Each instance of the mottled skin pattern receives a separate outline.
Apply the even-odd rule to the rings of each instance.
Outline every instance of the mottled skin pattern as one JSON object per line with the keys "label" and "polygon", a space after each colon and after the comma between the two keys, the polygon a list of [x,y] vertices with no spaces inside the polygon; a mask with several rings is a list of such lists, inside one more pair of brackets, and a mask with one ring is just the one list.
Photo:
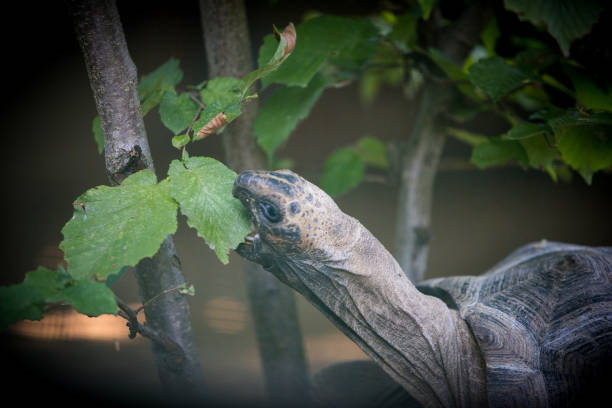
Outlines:
{"label": "mottled skin pattern", "polygon": [[[256,234],[237,248],[239,254],[263,266],[310,301],[357,344],[422,406],[570,406],[588,379],[610,367],[612,343],[612,250],[547,243],[524,246],[483,276],[436,279],[415,288],[389,253],[357,220],[343,213],[329,196],[317,187],[290,171],[245,171],[236,178],[234,193],[251,214]],[[384,392],[397,404],[397,393],[385,381]]]}
{"label": "mottled skin pattern", "polygon": [[[340,228],[334,220],[343,214],[332,199],[322,191],[306,182],[300,177],[288,171],[262,172],[244,172],[237,178],[234,189],[235,193],[251,211],[256,228],[261,237],[279,253],[290,255],[321,259],[332,256],[335,251],[335,247],[340,246],[349,240],[345,230]],[[275,205],[279,208],[282,218],[282,222],[276,223],[267,222],[261,215],[260,203],[269,203]],[[330,242],[330,246],[325,245]]]}

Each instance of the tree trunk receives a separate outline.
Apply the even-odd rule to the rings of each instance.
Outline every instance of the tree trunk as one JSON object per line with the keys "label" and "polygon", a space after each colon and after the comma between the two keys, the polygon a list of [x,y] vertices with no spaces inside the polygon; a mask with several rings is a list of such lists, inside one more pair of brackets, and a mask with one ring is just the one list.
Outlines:
{"label": "tree trunk", "polygon": [[[430,227],[435,177],[442,152],[445,138],[441,130],[435,127],[437,117],[444,109],[450,91],[439,84],[427,81],[424,86],[424,90],[414,102],[417,107],[414,124],[408,135],[408,139],[401,151],[399,164],[400,182],[396,215],[397,225],[394,255],[402,268],[412,282],[417,283],[423,280],[425,275],[431,236]],[[460,17],[451,25],[439,30],[434,29],[438,35],[434,45],[456,64],[461,64],[478,40],[481,32],[491,15],[491,8],[483,1],[477,1],[467,8]],[[429,24],[436,24],[436,19],[432,18]]]}
{"label": "tree trunk", "polygon": [[[73,18],[76,33],[84,58],[104,136],[106,169],[111,184],[118,184],[131,174],[142,169],[154,169],[141,112],[137,89],[137,71],[128,51],[116,4],[111,0],[102,1],[92,0],[69,0],[68,5]],[[184,282],[172,237],[168,236],[157,253],[152,257],[143,260],[134,268],[142,301],[147,304],[145,311],[148,327],[161,335],[165,341],[154,341],[152,347],[162,384],[170,394],[174,401],[201,397],[203,387],[203,376],[195,343],[192,334],[188,304],[186,298],[173,290],[150,303],[146,302],[168,289],[176,287]]]}
{"label": "tree trunk", "polygon": [[[248,294],[255,326],[269,399],[273,406],[283,406],[306,403],[309,385],[308,372],[297,315],[294,295],[290,288],[282,284],[272,275],[265,271],[257,264],[246,262],[245,267]],[[221,76],[241,77],[253,70],[253,62],[245,8],[243,1],[201,0],[200,5],[202,23],[210,78]],[[243,114],[231,123],[222,135],[227,164],[237,172],[249,169],[260,169],[265,167],[262,153],[254,141],[252,130],[252,126],[257,110],[256,98],[243,107]]]}

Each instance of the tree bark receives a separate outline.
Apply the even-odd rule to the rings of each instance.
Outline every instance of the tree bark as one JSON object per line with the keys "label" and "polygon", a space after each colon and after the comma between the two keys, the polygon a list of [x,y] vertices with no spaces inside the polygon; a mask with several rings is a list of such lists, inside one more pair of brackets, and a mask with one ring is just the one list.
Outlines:
{"label": "tree bark", "polygon": [[[302,405],[306,403],[309,386],[308,372],[293,291],[255,263],[247,262],[245,268],[248,295],[255,326],[269,400],[273,406],[286,406],[298,402]],[[242,77],[254,69],[246,14],[243,1],[201,0],[200,5],[202,23],[210,78],[221,76]],[[263,154],[256,144],[251,130],[257,109],[256,99],[243,106],[243,114],[231,123],[223,133],[222,138],[227,164],[237,172],[249,169],[260,169],[265,167]]]}
{"label": "tree bark", "polygon": [[408,142],[402,145],[400,153],[400,183],[396,216],[397,226],[395,241],[396,245],[395,256],[402,269],[413,283],[417,283],[424,279],[431,236],[430,230],[432,205],[435,177],[443,148],[445,138],[443,133],[434,129],[434,119],[439,112],[441,88],[433,84],[426,84],[426,87],[418,100],[419,104]]}
{"label": "tree bark", "polygon": [[[435,127],[437,117],[444,109],[449,91],[439,84],[427,81],[424,86],[424,90],[414,103],[417,107],[414,124],[400,153],[399,165],[400,181],[396,215],[397,225],[394,255],[407,276],[415,283],[422,281],[425,275],[431,236],[430,227],[435,178],[443,149],[445,138],[443,132]],[[478,40],[481,32],[491,15],[491,10],[485,1],[477,1],[467,8],[453,24],[437,31],[438,36],[434,45],[456,64],[461,64]],[[436,24],[434,18],[430,24]]]}
{"label": "tree bark", "polygon": [[[69,0],[67,4],[72,15],[77,38],[81,48],[104,135],[106,170],[112,184],[118,184],[131,174],[142,169],[154,170],[138,97],[136,68],[129,54],[115,1],[79,0]],[[165,342],[154,342],[152,346],[162,384],[171,395],[174,401],[200,397],[203,389],[203,376],[191,328],[189,308],[186,298],[173,290],[151,302],[146,302],[166,290],[179,286],[184,282],[172,236],[168,236],[154,257],[143,260],[134,268],[142,301],[146,304],[145,311],[148,327],[163,335]]]}

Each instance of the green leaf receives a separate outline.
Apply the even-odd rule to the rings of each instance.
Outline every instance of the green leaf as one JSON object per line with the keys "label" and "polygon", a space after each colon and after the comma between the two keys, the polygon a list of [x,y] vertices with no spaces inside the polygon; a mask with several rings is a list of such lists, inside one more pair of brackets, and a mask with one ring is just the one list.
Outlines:
{"label": "green leaf", "polygon": [[187,284],[182,284],[179,288],[178,290],[180,294],[191,296],[195,296],[195,288],[193,284],[187,286]]}
{"label": "green leaf", "polygon": [[379,139],[371,137],[363,137],[358,141],[356,151],[364,163],[371,166],[381,168],[388,168],[389,164],[386,149],[384,142]]}
{"label": "green leaf", "polygon": [[183,76],[183,72],[179,67],[179,60],[172,58],[149,74],[141,78],[138,87],[139,98],[141,102],[142,115],[145,116],[149,111],[160,103],[166,91],[171,89],[181,81]]}
{"label": "green leaf", "polygon": [[48,304],[63,302],[73,306],[78,311],[94,317],[104,313],[116,314],[117,306],[113,292],[103,283],[96,282],[87,277],[82,280],[72,280],[71,276],[60,266],[57,272],[43,267],[39,267],[35,270],[27,273],[23,283],[7,287],[0,287],[0,331],[5,329],[8,325],[21,320],[40,320]]}
{"label": "green leaf", "polygon": [[56,303],[62,300],[61,292],[70,278],[61,268],[58,272],[42,267],[38,267],[36,270],[28,272],[23,282],[19,284],[6,287],[0,287],[0,331],[4,330],[7,326],[21,320],[40,320],[43,316],[44,311],[47,303]]}
{"label": "green leaf", "polygon": [[68,286],[63,290],[62,295],[66,303],[72,306],[79,312],[91,316],[97,316],[101,314],[116,314],[117,308],[115,297],[111,289],[101,282],[96,282],[90,279],[86,279],[79,280]]}
{"label": "green leaf", "polygon": [[[350,18],[331,16],[320,16],[308,20],[296,27],[298,41],[292,54],[278,69],[261,80],[264,87],[272,83],[304,87],[308,85],[316,74],[323,66],[327,62],[347,68],[357,68],[373,54],[377,42],[376,29],[370,22],[363,18]],[[258,57],[258,62],[260,67],[264,66],[272,57],[277,46],[275,39],[271,36],[266,36]]]}
{"label": "green leaf", "polygon": [[583,126],[595,128],[603,127],[604,134],[609,134],[609,128],[612,127],[612,114],[606,112],[602,112],[590,114],[571,109],[565,112],[556,108],[550,112],[547,116],[543,114],[543,118],[546,119],[548,124],[557,136],[560,137],[566,128],[576,126]]}
{"label": "green leaf", "polygon": [[269,159],[283,142],[287,140],[299,121],[305,118],[309,113],[312,107],[318,99],[326,86],[325,80],[320,75],[315,77],[312,81],[306,88],[296,87],[282,87],[277,89],[269,95],[264,106],[259,112],[254,123],[254,132],[257,137],[259,144],[267,154]]}
{"label": "green leaf", "polygon": [[389,39],[404,52],[408,52],[413,47],[417,45],[418,35],[417,31],[418,25],[418,13],[410,12],[405,14],[398,16],[391,32],[389,35]]}
{"label": "green leaf", "polygon": [[44,267],[38,267],[36,270],[28,272],[24,280],[23,284],[38,291],[46,303],[51,303],[58,302],[62,300],[61,292],[66,284],[71,280],[71,277],[63,270],[54,271]]}
{"label": "green leaf", "polygon": [[117,282],[121,279],[121,277],[131,268],[128,266],[124,266],[118,273],[114,274],[108,276],[105,282],[106,286],[110,288]]}
{"label": "green leaf", "polygon": [[526,167],[528,164],[528,157],[523,147],[519,142],[512,140],[491,139],[486,142],[476,145],[473,150],[470,162],[482,169],[490,166],[504,164],[515,158],[521,166]]}
{"label": "green leaf", "polygon": [[429,19],[432,9],[434,8],[438,1],[439,0],[419,0],[419,3],[421,7],[424,20],[428,20]]}
{"label": "green leaf", "polygon": [[141,100],[151,92],[160,89],[167,90],[172,88],[178,84],[182,79],[183,73],[179,66],[180,65],[180,61],[171,57],[169,60],[147,75],[142,77],[138,86],[138,90]]}
{"label": "green leaf", "polygon": [[522,20],[527,20],[537,25],[542,22],[546,23],[549,32],[557,41],[565,56],[569,56],[570,47],[573,41],[583,36],[589,32],[592,25],[596,23],[603,9],[597,0],[583,0],[579,1],[573,0],[505,0],[505,7],[510,10],[516,12]]}
{"label": "green leaf", "polygon": [[558,179],[553,164],[559,157],[558,151],[551,146],[546,138],[543,134],[540,134],[532,137],[521,139],[520,142],[527,155],[529,164],[533,168],[546,170],[550,174],[554,181]]}
{"label": "green leaf", "polygon": [[506,64],[502,58],[496,56],[482,59],[472,65],[469,69],[469,80],[481,89],[495,101],[501,98],[515,89],[528,82],[528,77],[522,72],[516,68]]}
{"label": "green leaf", "polygon": [[570,78],[574,87],[577,101],[583,106],[588,109],[597,110],[603,110],[612,112],[612,93],[603,90],[588,76],[586,72],[570,67],[566,67],[566,71]]}
{"label": "green leaf", "polygon": [[342,195],[354,188],[362,181],[365,173],[365,164],[360,156],[354,150],[345,147],[339,149],[330,155],[325,162],[321,182],[321,186],[330,196],[335,197]]}
{"label": "green leaf", "polygon": [[507,138],[511,140],[515,140],[529,138],[551,132],[551,130],[549,126],[545,124],[528,122],[520,122],[513,127],[513,128],[509,130],[507,134]]}
{"label": "green leaf", "polygon": [[540,73],[546,70],[560,59],[559,55],[546,46],[545,45],[541,45],[531,47],[526,44],[527,48],[517,53],[513,59],[514,66],[525,73],[530,75],[534,78],[539,78]]}
{"label": "green leaf", "polygon": [[175,134],[177,134],[182,130],[186,129],[190,125],[198,111],[198,105],[193,101],[188,93],[183,93],[179,95],[172,89],[169,89],[164,95],[161,101],[159,112],[162,123]]}
{"label": "green leaf", "polygon": [[200,94],[202,102],[206,105],[214,103],[226,106],[240,101],[241,97],[241,91],[245,84],[243,80],[241,79],[230,77],[217,77],[208,81],[205,88],[201,90]]}
{"label": "green leaf", "polygon": [[183,134],[175,136],[172,139],[172,146],[178,149],[180,149],[186,145],[190,142],[190,138],[188,134]]}
{"label": "green leaf", "polygon": [[183,161],[174,160],[170,165],[169,176],[172,195],[180,205],[181,211],[187,218],[188,225],[195,228],[197,232],[215,252],[221,262],[227,263],[229,250],[237,247],[251,231],[249,217],[240,202],[232,196],[232,189],[236,174],[221,163],[211,158],[203,157],[190,157]]}
{"label": "green leaf", "polygon": [[486,50],[489,56],[494,56],[497,42],[501,34],[497,20],[494,16],[489,21],[481,33],[481,39]]}
{"label": "green leaf", "polygon": [[102,130],[99,116],[97,116],[93,119],[92,126],[92,130],[94,135],[94,139],[96,143],[98,152],[101,155],[104,150],[104,138]]}
{"label": "green leaf", "polygon": [[177,225],[176,215],[177,205],[170,197],[166,180],[158,184],[154,173],[149,170],[142,170],[130,176],[118,187],[100,186],[89,190],[76,199],[74,215],[62,230],[64,237],[60,247],[64,252],[71,276],[78,279],[93,275],[102,280],[112,274],[116,274],[125,265],[134,265],[143,258],[154,256],[166,236],[175,232]]}
{"label": "green leaf", "polygon": [[479,44],[474,46],[465,60],[463,64],[462,71],[468,72],[470,67],[475,63],[483,59],[488,57],[489,55],[486,49],[481,45]]}
{"label": "green leaf", "polygon": [[258,60],[259,68],[245,76],[243,79],[244,85],[241,92],[241,96],[244,97],[251,86],[257,79],[262,79],[262,84],[264,87],[268,85],[263,79],[275,71],[293,54],[294,48],[297,42],[296,29],[291,22],[281,34],[275,27],[275,33],[278,38],[278,45],[275,40],[271,35],[264,37],[264,43],[260,49],[260,54]]}
{"label": "green leaf", "polygon": [[612,166],[612,115],[605,113],[586,116],[579,113],[570,111],[566,115],[550,120],[549,123],[554,130],[558,141],[557,146],[565,162],[571,166],[574,170],[578,171],[587,183],[591,185],[593,173]]}
{"label": "green leaf", "polygon": [[5,330],[9,325],[22,320],[39,320],[43,318],[44,304],[44,296],[36,289],[26,285],[20,284],[4,287],[0,287],[0,331]]}

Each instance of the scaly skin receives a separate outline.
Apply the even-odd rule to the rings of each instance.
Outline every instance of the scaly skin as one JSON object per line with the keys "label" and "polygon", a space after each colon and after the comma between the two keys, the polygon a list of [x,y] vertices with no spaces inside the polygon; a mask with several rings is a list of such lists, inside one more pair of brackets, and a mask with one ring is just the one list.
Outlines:
{"label": "scaly skin", "polygon": [[466,324],[455,310],[451,310],[439,299],[421,294],[405,275],[393,257],[373,235],[355,219],[343,213],[329,196],[317,187],[290,171],[267,172],[263,171],[248,171],[240,174],[235,182],[234,194],[251,213],[257,234],[239,247],[237,252],[248,259],[258,263],[306,297],[416,399],[424,406],[486,406],[486,393],[484,365],[475,342]]}

